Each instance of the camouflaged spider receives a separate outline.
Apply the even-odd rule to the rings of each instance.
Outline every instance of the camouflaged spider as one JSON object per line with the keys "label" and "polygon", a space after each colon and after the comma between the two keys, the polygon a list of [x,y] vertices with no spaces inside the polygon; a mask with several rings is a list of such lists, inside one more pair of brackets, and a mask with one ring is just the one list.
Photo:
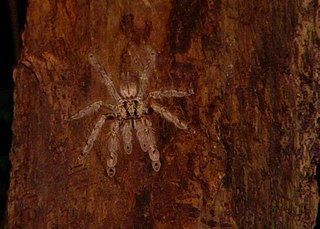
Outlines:
{"label": "camouflaged spider", "polygon": [[109,109],[112,113],[101,116],[95,125],[90,135],[84,148],[78,158],[80,161],[86,156],[92,148],[95,141],[102,127],[107,119],[113,120],[110,126],[110,130],[107,141],[107,147],[110,154],[107,163],[107,173],[111,178],[115,173],[115,167],[117,163],[117,154],[120,145],[119,136],[121,133],[124,150],[129,155],[132,151],[133,128],[136,132],[136,136],[143,151],[148,153],[152,162],[152,166],[155,171],[159,171],[161,166],[160,159],[160,155],[156,145],[155,135],[151,122],[147,116],[155,111],[168,121],[174,123],[178,128],[189,131],[194,132],[191,128],[188,128],[187,124],[171,113],[164,107],[154,102],[150,101],[150,98],[159,99],[165,97],[184,97],[193,94],[192,90],[188,91],[166,90],[152,91],[146,97],[146,89],[148,81],[148,62],[144,67],[145,69],[139,77],[139,89],[135,83],[129,82],[123,82],[120,86],[120,95],[117,91],[110,77],[100,64],[96,60],[93,54],[89,53],[89,60],[92,66],[103,76],[104,82],[109,92],[115,101],[115,104],[109,104],[103,101],[97,101],[81,110],[67,119],[72,120],[79,119],[98,110],[102,107]]}

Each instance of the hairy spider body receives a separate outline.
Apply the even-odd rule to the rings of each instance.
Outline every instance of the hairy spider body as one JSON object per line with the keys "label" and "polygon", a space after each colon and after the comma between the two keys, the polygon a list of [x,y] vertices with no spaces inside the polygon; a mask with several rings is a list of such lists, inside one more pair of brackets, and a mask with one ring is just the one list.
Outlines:
{"label": "hairy spider body", "polygon": [[164,107],[153,102],[149,102],[149,98],[157,99],[165,97],[184,97],[193,94],[193,91],[188,91],[166,90],[150,92],[148,96],[145,96],[148,79],[148,68],[151,63],[147,63],[143,73],[141,73],[139,87],[134,82],[125,82],[120,85],[119,95],[111,79],[92,54],[89,54],[89,59],[92,66],[100,72],[104,79],[104,82],[107,87],[109,92],[115,101],[114,105],[106,103],[102,101],[97,101],[68,118],[72,120],[81,118],[86,115],[96,111],[102,107],[106,107],[113,112],[102,115],[95,125],[90,135],[84,148],[78,158],[80,161],[86,156],[92,148],[95,141],[107,119],[113,120],[110,126],[110,130],[108,134],[107,145],[109,156],[107,160],[107,172],[110,177],[114,176],[115,172],[115,167],[117,163],[117,154],[120,149],[120,134],[122,141],[124,151],[128,154],[132,153],[133,130],[134,131],[143,152],[147,152],[152,162],[152,166],[155,171],[159,171],[161,166],[160,159],[160,154],[157,148],[155,134],[154,130],[148,116],[154,111],[159,114],[167,120],[173,123],[180,129],[189,130],[187,124],[171,113]]}
{"label": "hairy spider body", "polygon": [[141,118],[141,116],[145,115],[148,113],[148,109],[147,105],[142,102],[144,101],[136,100],[129,99],[127,100],[120,101],[120,105],[115,108],[116,112],[120,117],[121,119],[125,120],[132,119]]}

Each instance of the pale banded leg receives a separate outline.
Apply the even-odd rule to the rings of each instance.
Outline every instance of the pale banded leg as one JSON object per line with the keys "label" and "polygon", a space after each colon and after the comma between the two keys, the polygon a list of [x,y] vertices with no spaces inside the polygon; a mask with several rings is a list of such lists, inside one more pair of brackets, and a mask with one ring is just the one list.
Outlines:
{"label": "pale banded leg", "polygon": [[157,56],[155,51],[152,47],[147,45],[146,47],[145,45],[146,50],[145,59],[146,57],[147,61],[143,63],[141,63],[144,67],[142,74],[140,76],[140,81],[138,97],[142,99],[145,95],[148,82],[150,76],[155,67],[156,61]]}
{"label": "pale banded leg", "polygon": [[145,133],[148,140],[148,145],[155,145],[156,143],[156,139],[154,134],[154,130],[153,130],[151,121],[147,118],[143,117],[145,118],[141,118],[142,123],[145,130]]}
{"label": "pale banded leg", "polygon": [[98,70],[103,77],[104,78],[104,82],[107,87],[109,92],[113,98],[117,101],[120,101],[121,99],[121,98],[116,89],[111,79],[108,75],[106,71],[103,68],[97,61],[92,53],[89,53],[89,60],[92,66]]}
{"label": "pale banded leg", "polygon": [[161,163],[159,159],[158,161],[152,161],[152,166],[155,172],[158,172],[159,171],[161,167]]}
{"label": "pale banded leg", "polygon": [[124,145],[124,149],[127,154],[131,154],[132,152],[132,131],[131,122],[129,121],[125,121],[122,128],[122,137]]}
{"label": "pale banded leg", "polygon": [[149,156],[149,157],[152,161],[152,166],[153,168],[157,173],[160,169],[161,165],[160,158],[160,154],[157,148],[156,144],[156,140],[154,132],[152,128],[152,123],[149,119],[145,118],[143,118],[142,121],[147,131],[146,131],[149,144],[148,152]]}
{"label": "pale banded leg", "polygon": [[101,106],[104,106],[114,111],[114,106],[110,104],[105,103],[102,101],[97,101],[81,110],[73,115],[70,115],[72,116],[64,118],[67,120],[74,120],[79,119],[91,113],[95,112],[101,108]]}
{"label": "pale banded leg", "polygon": [[139,79],[140,79],[139,86],[139,91],[137,97],[142,98],[143,98],[146,92],[148,82],[148,78],[147,74],[143,72],[140,76]]}
{"label": "pale banded leg", "polygon": [[188,131],[192,133],[196,133],[195,132],[192,128],[188,128],[187,124],[181,120],[176,116],[171,113],[164,107],[158,104],[152,103],[151,106],[154,110],[162,116],[168,121],[173,123],[177,127],[184,130]]}
{"label": "pale banded leg", "polygon": [[102,106],[103,102],[104,101],[97,101],[81,110],[73,115],[72,115],[69,117],[64,118],[67,120],[72,120],[79,119],[83,117],[84,117],[84,116],[97,111]]}
{"label": "pale banded leg", "polygon": [[109,138],[108,139],[108,150],[110,153],[109,160],[108,158],[107,163],[108,169],[107,167],[107,172],[110,177],[112,177],[114,176],[116,171],[115,168],[115,167],[117,163],[117,153],[119,149],[119,140],[118,136],[119,128],[119,121],[115,120],[111,125],[111,129]]}
{"label": "pale banded leg", "polygon": [[149,97],[156,99],[158,99],[166,97],[166,98],[173,97],[182,97],[189,96],[195,93],[194,92],[192,89],[188,91],[167,90],[154,91],[149,93]]}
{"label": "pale banded leg", "polygon": [[140,145],[140,146],[143,151],[143,152],[147,152],[148,150],[148,146],[147,141],[148,141],[146,136],[145,129],[141,121],[142,120],[136,120],[138,121],[134,121],[134,125],[136,130],[136,136]]}
{"label": "pale banded leg", "polygon": [[85,158],[92,148],[95,141],[101,129],[105,122],[106,118],[107,117],[103,115],[98,121],[95,125],[88,140],[87,141],[86,145],[81,153],[78,157],[78,160],[83,160]]}
{"label": "pale banded leg", "polygon": [[149,156],[152,161],[152,165],[154,170],[157,172],[160,170],[161,163],[160,162],[160,154],[156,146],[156,141],[154,132],[152,128],[152,123],[146,118],[142,118],[142,119],[136,122],[137,136],[138,139],[141,147],[144,152],[148,152]]}

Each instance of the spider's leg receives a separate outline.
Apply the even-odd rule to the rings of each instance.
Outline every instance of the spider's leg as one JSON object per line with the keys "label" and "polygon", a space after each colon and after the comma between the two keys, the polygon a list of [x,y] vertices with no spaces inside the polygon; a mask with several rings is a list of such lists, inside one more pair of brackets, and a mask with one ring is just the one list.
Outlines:
{"label": "spider's leg", "polygon": [[144,152],[148,152],[149,156],[152,161],[152,165],[154,170],[157,172],[160,170],[161,163],[160,162],[160,154],[156,146],[156,141],[154,131],[152,128],[152,124],[150,120],[146,118],[141,118],[143,119],[136,121],[137,137],[138,139],[141,147]]}
{"label": "spider's leg", "polygon": [[147,137],[149,145],[148,151],[149,157],[152,161],[152,165],[153,169],[157,172],[159,171],[161,166],[160,159],[160,154],[157,148],[156,143],[155,132],[153,128],[152,127],[152,122],[147,118],[142,118],[143,125],[145,126],[146,132]]}
{"label": "spider's leg", "polygon": [[81,160],[85,158],[92,148],[95,141],[101,129],[105,122],[106,118],[107,117],[103,115],[98,121],[95,125],[92,131],[90,136],[87,141],[86,145],[79,156],[78,155],[78,160]]}
{"label": "spider's leg", "polygon": [[127,154],[131,154],[132,152],[132,132],[131,121],[125,121],[122,128],[122,137],[124,145],[124,149]]}
{"label": "spider's leg", "polygon": [[165,90],[153,91],[149,93],[149,97],[156,99],[160,99],[166,97],[166,98],[173,97],[182,97],[189,96],[195,93],[194,92],[192,89],[188,91],[167,90]]}
{"label": "spider's leg", "polygon": [[119,149],[119,138],[118,138],[120,122],[117,120],[115,120],[111,125],[110,135],[108,139],[108,150],[110,153],[109,158],[107,161],[107,165],[108,167],[107,172],[110,177],[113,177],[115,174],[115,167],[117,163],[117,153]]}
{"label": "spider's leg", "polygon": [[89,60],[92,66],[97,70],[98,70],[103,77],[105,85],[107,86],[108,90],[111,95],[116,101],[120,101],[121,100],[121,96],[118,93],[113,83],[113,82],[107,73],[102,66],[98,63],[96,59],[92,53],[89,53]]}
{"label": "spider's leg", "polygon": [[146,92],[148,81],[148,77],[146,73],[144,72],[140,75],[139,80],[139,89],[138,96],[136,97],[143,98]]}
{"label": "spider's leg", "polygon": [[140,82],[139,85],[139,89],[138,96],[136,97],[142,98],[144,97],[146,92],[147,86],[151,72],[155,67],[156,58],[156,54],[152,48],[148,47],[149,60],[145,63],[143,63],[144,68],[142,73],[139,78]]}
{"label": "spider's leg", "polygon": [[151,103],[151,105],[150,106],[158,113],[168,121],[173,123],[177,127],[181,129],[189,131],[192,133],[196,132],[191,128],[188,128],[188,126],[185,122],[181,120],[176,116],[167,110],[165,107],[155,103]]}
{"label": "spider's leg", "polygon": [[67,120],[72,120],[79,119],[83,117],[100,109],[100,108],[103,104],[103,102],[101,101],[97,101],[81,110],[73,115],[72,115],[69,117],[64,118]]}
{"label": "spider's leg", "polygon": [[111,110],[115,113],[116,113],[115,110],[115,106],[114,105],[103,102],[102,106],[107,108]]}
{"label": "spider's leg", "polygon": [[137,120],[133,122],[136,130],[136,136],[140,145],[140,146],[143,151],[143,152],[147,152],[149,146],[147,137],[146,132],[146,130],[141,120]]}

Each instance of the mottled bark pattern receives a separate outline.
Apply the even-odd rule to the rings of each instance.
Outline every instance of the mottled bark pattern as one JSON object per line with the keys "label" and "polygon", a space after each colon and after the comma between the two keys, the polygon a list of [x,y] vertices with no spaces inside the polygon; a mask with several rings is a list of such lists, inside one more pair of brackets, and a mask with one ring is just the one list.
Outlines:
{"label": "mottled bark pattern", "polygon": [[[320,51],[319,2],[315,0],[290,1],[238,0],[168,0],[158,1],[144,0],[130,1],[32,0],[29,4],[26,29],[23,35],[24,45],[20,63],[14,71],[15,83],[14,141],[11,153],[12,166],[8,208],[9,228],[237,228],[311,228],[316,218],[318,200],[316,183],[314,179],[315,168],[319,160],[320,91]],[[147,154],[143,153],[135,139],[132,154],[120,153],[115,178],[109,178],[105,173],[107,149],[106,140],[110,122],[106,123],[83,165],[77,166],[77,159],[102,111],[71,122],[63,118],[98,100],[112,101],[100,76],[90,65],[87,53],[92,52],[111,76],[117,88],[121,82],[121,73],[129,72],[132,77],[138,77],[144,61],[142,53],[147,44],[157,52],[157,60],[148,89],[194,89],[195,95],[181,99],[165,99],[160,101],[197,131],[193,136],[164,121],[155,113],[151,118],[157,133],[157,145],[161,154],[162,169],[157,173],[153,171]]]}

